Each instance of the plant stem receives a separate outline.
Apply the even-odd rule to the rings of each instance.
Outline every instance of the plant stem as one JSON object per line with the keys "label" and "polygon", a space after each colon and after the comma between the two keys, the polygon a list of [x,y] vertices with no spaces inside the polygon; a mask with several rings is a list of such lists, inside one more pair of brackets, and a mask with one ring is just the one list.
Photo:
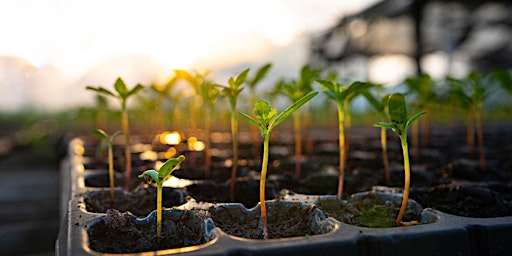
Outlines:
{"label": "plant stem", "polygon": [[162,218],[162,190],[163,184],[161,183],[157,183],[157,236],[159,237],[161,236]]}
{"label": "plant stem", "polygon": [[233,159],[231,176],[230,183],[230,199],[233,203],[235,200],[235,193],[234,189],[235,181],[237,175],[238,163],[238,125],[236,117],[236,109],[232,107],[231,116],[231,133],[232,137],[233,155]]}
{"label": "plant stem", "polygon": [[407,138],[406,132],[404,132],[400,137],[403,155],[404,165],[405,178],[404,185],[404,189],[403,193],[402,204],[398,215],[396,220],[396,224],[397,226],[401,226],[403,217],[407,207],[408,197],[409,197],[410,179],[410,166],[408,149]]}
{"label": "plant stem", "polygon": [[130,141],[129,126],[128,113],[126,103],[124,100],[122,103],[122,115],[121,119],[122,125],[122,129],[125,136],[125,190],[128,191],[129,189],[131,177],[131,158]]}
{"label": "plant stem", "polygon": [[113,203],[115,199],[114,188],[114,173],[113,153],[113,149],[112,142],[110,142],[108,146],[108,157],[109,171],[110,189],[110,193],[112,201]]}
{"label": "plant stem", "polygon": [[387,185],[390,185],[390,176],[389,161],[387,149],[387,138],[386,133],[387,129],[383,127],[381,127],[381,140],[382,156],[384,165],[385,175],[385,181]]}
{"label": "plant stem", "polygon": [[268,131],[265,135],[263,143],[264,146],[263,151],[262,167],[261,171],[260,188],[260,200],[261,216],[263,224],[263,238],[268,240],[267,223],[266,205],[265,202],[265,187],[267,168],[268,163],[269,143],[270,131]]}
{"label": "plant stem", "polygon": [[301,171],[301,164],[302,146],[302,142],[300,126],[300,111],[299,113],[298,111],[293,113],[294,138],[295,142],[295,179],[300,179]]}
{"label": "plant stem", "polygon": [[337,197],[341,199],[343,192],[344,181],[345,161],[345,152],[346,154],[345,147],[345,135],[344,131],[345,121],[345,116],[344,111],[343,104],[344,103],[340,102],[337,104],[338,110],[338,118],[339,124],[338,122],[339,130],[339,177],[338,188]]}
{"label": "plant stem", "polygon": [[479,105],[476,109],[475,114],[475,120],[476,124],[477,136],[479,151],[480,166],[482,170],[482,171],[486,171],[486,162],[484,148],[483,129],[482,124],[481,113],[481,109]]}

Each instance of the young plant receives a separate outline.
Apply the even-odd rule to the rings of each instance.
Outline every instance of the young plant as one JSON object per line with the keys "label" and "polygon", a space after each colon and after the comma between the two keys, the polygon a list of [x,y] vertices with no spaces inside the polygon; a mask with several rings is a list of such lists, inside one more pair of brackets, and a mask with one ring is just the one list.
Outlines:
{"label": "young plant", "polygon": [[459,102],[468,117],[468,143],[470,154],[473,154],[473,145],[474,131],[473,126],[476,126],[476,136],[478,141],[480,165],[481,170],[486,171],[486,162],[484,150],[484,143],[482,121],[483,104],[490,92],[487,81],[488,77],[480,77],[479,74],[472,72],[467,75],[467,77],[462,79],[448,78],[448,85],[451,87],[450,92]]}
{"label": "young plant", "polygon": [[403,94],[395,93],[390,95],[388,101],[388,113],[390,122],[377,122],[372,125],[375,127],[380,127],[392,129],[400,138],[403,156],[405,177],[403,196],[401,207],[398,215],[396,219],[396,226],[402,226],[402,219],[406,209],[409,195],[410,181],[410,170],[409,153],[407,139],[407,132],[410,126],[423,115],[427,112],[421,112],[414,115],[410,118],[408,118],[406,104]]}
{"label": "young plant", "polygon": [[336,102],[338,113],[339,143],[339,177],[337,197],[341,198],[343,193],[345,168],[347,159],[346,154],[348,151],[348,147],[345,134],[346,123],[346,119],[349,115],[350,102],[357,96],[372,86],[370,83],[358,82],[354,82],[347,86],[343,86],[339,83],[326,80],[318,80],[317,82],[321,84],[324,90],[324,93],[332,100]]}
{"label": "young plant", "polygon": [[[299,80],[287,82],[283,81],[278,85],[281,86],[281,92],[291,100],[292,103],[296,101],[313,90],[312,84],[314,80],[318,79],[320,74],[320,70],[310,68],[308,65],[304,65],[300,71],[300,78]],[[295,178],[298,179],[300,178],[301,170],[302,146],[302,140],[301,125],[302,127],[300,112],[294,112],[293,115],[293,124],[295,152]],[[310,112],[311,111],[307,112],[306,120],[311,121]],[[306,127],[310,125],[309,123],[306,123]]]}
{"label": "young plant", "polygon": [[[385,173],[385,181],[388,186],[390,182],[390,174],[389,161],[387,147],[387,136],[386,131],[388,130],[384,127],[381,127],[381,131],[380,135],[381,139],[381,145],[382,155]],[[384,117],[386,117],[386,110],[388,102],[389,95],[384,96],[380,101],[373,95],[368,91],[364,91],[363,95],[374,109],[380,114]]]}
{"label": "young plant", "polygon": [[318,94],[318,92],[313,91],[298,100],[278,115],[276,109],[272,109],[266,101],[260,100],[255,103],[254,109],[255,119],[248,115],[243,113],[241,113],[248,121],[259,129],[263,139],[263,154],[261,174],[260,185],[260,199],[261,215],[263,226],[263,238],[268,240],[267,225],[267,220],[265,200],[265,185],[268,162],[269,146],[270,132],[287,117]]}
{"label": "young plant", "polygon": [[157,185],[157,215],[157,236],[161,236],[162,218],[162,195],[163,183],[176,168],[185,158],[182,154],[176,158],[169,159],[162,165],[158,171],[154,170],[147,170],[137,177],[142,178],[149,177],[155,181]]}
{"label": "young plant", "polygon": [[247,79],[247,77],[250,69],[246,69],[234,77],[230,77],[228,80],[228,87],[222,85],[222,92],[228,99],[230,104],[231,114],[230,118],[231,122],[231,129],[232,141],[233,153],[232,168],[230,182],[230,200],[233,202],[235,198],[234,186],[237,173],[238,165],[238,124],[236,116],[237,99],[243,89],[243,85]]}
{"label": "young plant", "polygon": [[115,197],[114,190],[115,185],[114,182],[114,173],[113,152],[113,142],[115,138],[120,132],[120,131],[115,132],[115,133],[110,136],[104,131],[100,129],[92,130],[92,134],[99,137],[104,140],[107,144],[108,154],[109,178],[110,184],[110,193],[112,201],[114,201]]}
{"label": "young plant", "polygon": [[[256,102],[257,98],[256,87],[267,75],[272,66],[272,64],[271,63],[267,63],[259,68],[256,72],[256,74],[252,77],[248,77],[246,83],[248,85],[249,89],[249,104],[250,106],[254,106]],[[258,149],[258,129],[253,126],[249,126],[251,127],[251,131],[253,138],[253,142],[254,146],[253,149],[257,151],[254,152],[260,152],[256,150]]]}
{"label": "young plant", "polygon": [[127,101],[129,97],[134,95],[140,91],[144,88],[141,84],[137,84],[133,89],[129,90],[124,82],[121,78],[118,78],[114,84],[114,88],[117,93],[111,91],[102,87],[95,87],[87,86],[86,89],[89,90],[96,91],[97,93],[116,98],[120,101],[121,105],[121,122],[123,134],[125,135],[125,190],[129,190],[129,188],[131,177],[131,156],[130,143],[129,122],[127,105]]}

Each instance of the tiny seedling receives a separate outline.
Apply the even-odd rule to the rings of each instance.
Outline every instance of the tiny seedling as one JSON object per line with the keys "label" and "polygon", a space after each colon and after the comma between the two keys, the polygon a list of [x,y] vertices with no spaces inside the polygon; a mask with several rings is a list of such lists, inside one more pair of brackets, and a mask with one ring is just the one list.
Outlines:
{"label": "tiny seedling", "polygon": [[402,219],[406,209],[409,195],[410,181],[410,170],[409,153],[407,139],[407,132],[410,126],[423,115],[427,112],[421,112],[414,115],[410,118],[407,117],[407,110],[404,95],[400,93],[395,93],[389,96],[388,105],[388,113],[390,122],[377,122],[372,125],[375,127],[382,127],[392,129],[399,137],[401,142],[404,164],[405,178],[403,196],[401,207],[396,220],[396,226],[402,226]]}
{"label": "tiny seedling", "polygon": [[373,85],[369,83],[359,82],[354,82],[348,86],[344,86],[337,82],[325,80],[318,80],[317,82],[322,86],[326,95],[332,100],[336,102],[338,113],[339,143],[339,177],[337,197],[341,198],[343,193],[345,168],[347,159],[346,154],[348,150],[348,145],[345,134],[346,124],[346,120],[349,116],[350,112],[350,102],[357,96],[365,91]]}
{"label": "tiny seedling", "polygon": [[221,86],[222,92],[228,99],[230,104],[231,114],[230,121],[231,119],[231,128],[232,142],[233,152],[232,169],[230,181],[230,199],[233,203],[235,197],[234,186],[237,173],[238,165],[238,154],[239,156],[238,147],[238,124],[236,116],[237,99],[243,89],[243,84],[246,82],[248,75],[250,69],[246,69],[234,77],[230,77],[228,80],[228,86]]}
{"label": "tiny seedling", "polygon": [[121,122],[123,134],[125,135],[125,190],[129,190],[129,186],[131,178],[131,156],[130,143],[129,122],[127,105],[127,101],[130,96],[135,95],[144,88],[141,84],[137,84],[133,89],[129,90],[124,82],[121,78],[118,78],[114,84],[114,88],[117,94],[109,90],[102,87],[95,87],[87,86],[86,89],[94,91],[98,93],[116,98],[120,101],[121,105]]}
{"label": "tiny seedling", "polygon": [[114,201],[115,197],[114,190],[114,173],[113,152],[113,142],[115,138],[120,132],[121,131],[118,131],[113,134],[109,137],[107,133],[101,129],[97,129],[90,132],[94,135],[99,137],[104,140],[107,144],[108,152],[108,159],[109,173],[110,189],[110,193],[112,201]]}
{"label": "tiny seedling", "polygon": [[163,183],[176,168],[185,158],[182,154],[176,158],[169,159],[162,165],[158,171],[154,170],[147,170],[137,177],[141,178],[145,178],[147,176],[154,180],[156,182],[157,186],[157,236],[161,236],[162,218],[162,195]]}
{"label": "tiny seedling", "polygon": [[319,92],[313,91],[298,100],[278,115],[276,109],[272,109],[266,101],[262,100],[258,100],[255,104],[254,109],[255,119],[248,115],[240,112],[248,121],[259,129],[263,139],[263,154],[261,174],[260,185],[260,199],[261,215],[263,226],[263,238],[268,240],[266,207],[265,202],[265,185],[268,162],[269,146],[270,133],[273,129],[290,115],[318,94]]}

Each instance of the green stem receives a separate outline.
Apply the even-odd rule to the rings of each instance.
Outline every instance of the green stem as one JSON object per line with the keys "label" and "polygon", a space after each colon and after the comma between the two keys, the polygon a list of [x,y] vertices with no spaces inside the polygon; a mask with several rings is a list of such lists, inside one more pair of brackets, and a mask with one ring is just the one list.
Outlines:
{"label": "green stem", "polygon": [[157,236],[159,237],[161,236],[162,220],[162,191],[163,183],[159,183],[161,182],[157,183]]}
{"label": "green stem", "polygon": [[404,189],[403,193],[402,204],[398,215],[396,220],[396,224],[397,226],[401,226],[403,217],[407,207],[408,197],[409,197],[410,179],[410,166],[408,150],[407,137],[406,132],[404,132],[400,137],[402,148],[404,163],[404,170],[405,174]]}
{"label": "green stem", "polygon": [[302,143],[300,125],[300,111],[299,113],[298,111],[293,113],[294,138],[295,142],[295,177],[297,180],[300,179],[301,171],[301,163],[302,147]]}
{"label": "green stem", "polygon": [[237,175],[238,163],[238,125],[236,117],[236,112],[235,108],[232,108],[231,115],[231,131],[232,137],[233,155],[233,159],[231,176],[230,183],[230,198],[233,203],[235,200],[235,193],[234,189],[235,181]]}
{"label": "green stem", "polygon": [[341,199],[343,192],[344,181],[345,163],[345,158],[346,160],[345,153],[346,153],[345,146],[345,134],[344,130],[345,122],[345,116],[344,109],[342,103],[337,103],[338,109],[338,118],[339,124],[338,122],[339,132],[339,177],[338,188],[337,197]]}
{"label": "green stem", "polygon": [[387,129],[383,127],[381,127],[381,140],[382,156],[384,165],[385,173],[385,181],[388,186],[390,183],[390,176],[389,161],[387,147],[387,138],[386,133]]}
{"label": "green stem", "polygon": [[261,173],[260,186],[260,200],[261,216],[263,224],[263,235],[264,239],[268,239],[267,224],[267,216],[265,200],[265,187],[267,168],[268,163],[269,143],[270,131],[267,131],[269,132],[265,134],[263,145],[264,143],[263,156]]}
{"label": "green stem", "polygon": [[122,103],[122,115],[121,119],[122,125],[122,129],[125,136],[125,190],[128,191],[129,189],[131,177],[131,158],[130,141],[129,126],[128,113],[125,100]]}
{"label": "green stem", "polygon": [[478,144],[479,150],[480,166],[482,170],[482,171],[486,171],[486,162],[484,148],[484,144],[483,131],[481,115],[481,108],[477,106],[475,113],[475,119],[477,135]]}
{"label": "green stem", "polygon": [[110,193],[112,201],[113,203],[115,199],[114,188],[114,174],[113,151],[113,147],[111,143],[109,143],[108,148],[108,157],[109,171],[110,189]]}

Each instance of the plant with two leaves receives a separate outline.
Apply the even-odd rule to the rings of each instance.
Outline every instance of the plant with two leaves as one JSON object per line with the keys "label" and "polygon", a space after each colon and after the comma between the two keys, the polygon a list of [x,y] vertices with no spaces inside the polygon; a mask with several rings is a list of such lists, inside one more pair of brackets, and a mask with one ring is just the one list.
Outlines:
{"label": "plant with two leaves", "polygon": [[[188,82],[195,92],[195,95],[193,96],[192,109],[194,117],[199,116],[195,112],[200,107],[204,107],[204,123],[205,143],[205,147],[204,151],[205,155],[205,177],[209,179],[211,170],[211,139],[210,137],[212,124],[211,119],[213,115],[214,106],[221,94],[214,83],[211,82],[206,79],[207,73],[198,73],[193,74],[184,70],[175,70],[176,75],[180,78]],[[195,128],[194,120],[193,122],[192,120],[193,128]],[[199,101],[197,97],[200,97]]]}
{"label": "plant with two leaves", "polygon": [[125,190],[129,190],[129,188],[131,177],[131,155],[130,142],[129,121],[128,114],[127,101],[129,97],[135,95],[144,88],[141,84],[138,84],[133,88],[129,90],[123,80],[119,76],[114,84],[115,93],[109,90],[102,87],[97,87],[87,86],[86,89],[94,91],[98,93],[118,99],[121,104],[121,121],[122,131],[125,136]]}
{"label": "plant with two leaves", "polygon": [[[388,103],[389,95],[386,95],[379,100],[368,90],[363,92],[363,95],[374,109],[381,115],[384,117],[388,117],[386,112]],[[390,174],[389,161],[387,147],[387,136],[386,131],[388,130],[384,127],[381,127],[381,131],[380,135],[381,143],[382,157],[384,166],[385,174],[385,181],[388,186],[391,183],[390,178]],[[375,84],[374,87],[380,87],[380,85]]]}
{"label": "plant with two leaves", "polygon": [[339,143],[339,176],[337,197],[341,198],[343,193],[345,168],[347,159],[346,154],[348,151],[348,145],[346,141],[345,131],[346,127],[346,119],[350,114],[350,103],[354,98],[362,93],[372,86],[372,84],[363,82],[354,82],[347,86],[344,86],[337,82],[325,80],[318,80],[317,82],[322,86],[326,95],[332,100],[336,102],[338,113]]}
{"label": "plant with two leaves", "polygon": [[[279,91],[289,98],[292,103],[314,90],[312,85],[315,80],[319,79],[321,70],[317,69],[313,69],[308,65],[304,65],[300,71],[300,76],[298,80],[286,81],[282,80],[278,85],[280,87]],[[293,112],[293,128],[294,134],[295,156],[295,178],[300,180],[301,170],[302,146],[302,138],[301,125],[302,127],[300,112]],[[306,122],[305,126],[310,126],[311,118],[311,110],[306,111]]]}
{"label": "plant with two leaves", "polygon": [[490,93],[491,86],[493,82],[490,76],[481,76],[475,72],[471,72],[466,77],[461,79],[451,78],[447,78],[447,82],[450,87],[450,94],[458,101],[461,108],[465,112],[468,119],[468,128],[467,141],[470,154],[473,154],[474,150],[474,127],[476,127],[476,135],[478,142],[480,166],[482,171],[486,171],[486,161],[484,149],[484,143],[482,121],[483,103]]}
{"label": "plant with two leaves", "polygon": [[229,101],[230,105],[230,120],[231,126],[232,148],[233,152],[232,167],[230,182],[230,200],[233,202],[235,199],[235,193],[234,188],[238,167],[238,160],[239,156],[238,147],[238,122],[236,116],[237,101],[238,97],[244,88],[243,89],[243,84],[246,82],[250,69],[246,69],[234,77],[228,77],[228,86],[224,86],[220,85],[222,89],[222,93],[226,96]]}
{"label": "plant with two leaves", "polygon": [[156,208],[157,216],[157,236],[161,236],[162,218],[162,195],[163,183],[183,160],[185,160],[185,156],[181,155],[176,158],[170,158],[162,165],[158,171],[154,170],[147,170],[137,177],[142,178],[149,177],[155,181],[157,185],[157,200],[156,204],[157,210]]}
{"label": "plant with two leaves", "polygon": [[114,181],[114,173],[113,152],[113,144],[115,137],[121,132],[119,131],[113,133],[110,137],[104,130],[100,129],[96,129],[91,132],[93,135],[97,136],[102,139],[106,143],[108,152],[108,160],[110,191],[110,195],[113,202],[115,198],[114,189],[115,186]]}
{"label": "plant with two leaves", "polygon": [[259,129],[263,139],[263,153],[260,184],[260,199],[261,215],[263,226],[263,238],[268,240],[266,207],[265,200],[265,185],[268,162],[269,144],[270,134],[273,128],[274,128],[283,121],[290,115],[318,94],[318,92],[314,91],[307,94],[293,103],[293,104],[279,114],[277,114],[277,110],[272,108],[266,101],[260,100],[255,103],[254,112],[256,119],[246,114],[240,112],[248,121]]}
{"label": "plant with two leaves", "polygon": [[407,139],[407,132],[410,126],[417,120],[427,112],[421,112],[416,114],[409,118],[407,114],[407,109],[404,95],[400,93],[395,93],[390,95],[388,101],[388,108],[389,122],[377,122],[372,125],[375,127],[381,127],[390,129],[397,134],[400,138],[403,156],[405,177],[402,202],[400,210],[395,222],[397,226],[402,226],[402,219],[406,209],[409,195],[410,181],[410,170],[409,153]]}

